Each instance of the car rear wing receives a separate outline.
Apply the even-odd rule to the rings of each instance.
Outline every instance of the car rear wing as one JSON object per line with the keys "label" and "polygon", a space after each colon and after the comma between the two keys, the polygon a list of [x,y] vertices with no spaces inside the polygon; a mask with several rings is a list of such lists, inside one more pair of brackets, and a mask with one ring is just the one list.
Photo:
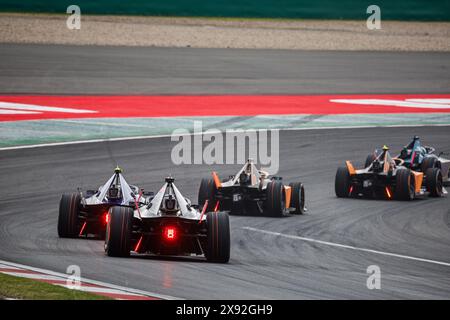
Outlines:
{"label": "car rear wing", "polygon": [[121,204],[123,205],[127,205],[131,202],[134,202],[133,192],[131,188],[123,176],[120,172],[115,172],[111,177],[99,190],[99,195],[97,196],[96,197],[99,202],[103,202],[105,198],[110,187],[114,182],[119,183],[122,191],[122,199]]}
{"label": "car rear wing", "polygon": [[261,176],[260,172],[257,168],[252,159],[248,159],[247,161],[234,177],[234,178],[228,181],[224,182],[220,182],[219,177],[218,179],[217,173],[213,172],[213,179],[215,180],[216,186],[217,188],[218,186],[217,182],[216,184],[216,179],[220,183],[220,187],[228,187],[233,186],[238,182],[240,175],[244,172],[250,173],[251,181],[251,185],[254,186],[258,184],[261,178]]}

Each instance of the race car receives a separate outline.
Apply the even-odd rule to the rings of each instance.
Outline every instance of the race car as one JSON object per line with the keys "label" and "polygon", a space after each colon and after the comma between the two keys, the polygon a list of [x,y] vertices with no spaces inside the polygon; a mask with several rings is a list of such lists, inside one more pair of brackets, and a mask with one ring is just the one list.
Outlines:
{"label": "race car", "polygon": [[422,146],[420,140],[419,136],[414,136],[412,141],[402,149],[400,154],[396,157],[404,161],[404,166],[408,168],[426,173],[427,169],[436,167],[440,169],[442,174],[443,182],[447,184],[450,180],[450,160],[441,157],[442,153],[438,155],[435,154],[435,148],[428,146]]}
{"label": "race car", "polygon": [[60,200],[58,222],[58,234],[60,238],[92,237],[104,239],[108,217],[107,213],[111,206],[121,206],[131,208],[144,205],[146,198],[141,195],[152,196],[153,192],[145,192],[137,187],[128,184],[122,174],[122,168],[116,167],[113,174],[106,183],[98,188],[98,190],[87,190],[85,196],[79,188],[78,192],[70,194],[63,194]]}
{"label": "race car", "polygon": [[375,156],[374,160],[364,168],[356,170],[350,161],[346,161],[346,166],[338,168],[335,179],[335,192],[337,196],[342,198],[351,197],[362,197],[360,196],[404,200],[412,200],[417,196],[424,195],[428,195],[432,197],[439,197],[447,193],[443,186],[441,170],[436,167],[428,168],[425,173],[416,171],[409,168],[405,167],[403,159],[391,157],[388,146],[384,146],[381,153]]}
{"label": "race car", "polygon": [[171,255],[202,255],[210,262],[228,263],[230,255],[230,235],[229,218],[227,212],[206,212],[207,203],[200,210],[198,206],[191,204],[190,200],[184,197],[174,183],[174,178],[167,177],[163,186],[150,202],[143,207],[139,207],[134,210],[130,207],[116,206],[110,208],[105,241],[105,251],[108,256],[119,257],[129,256],[131,251],[137,254]]}
{"label": "race car", "polygon": [[212,172],[212,178],[203,178],[199,187],[198,200],[200,207],[208,202],[207,212],[217,210],[225,210],[230,212],[230,214],[257,214],[267,216],[280,217],[290,213],[297,214],[302,214],[306,212],[305,199],[305,190],[302,182],[295,182],[288,185],[283,185],[281,177],[270,176],[266,171],[257,169],[252,159],[249,159],[235,176],[230,176],[229,180],[222,182],[216,172]]}

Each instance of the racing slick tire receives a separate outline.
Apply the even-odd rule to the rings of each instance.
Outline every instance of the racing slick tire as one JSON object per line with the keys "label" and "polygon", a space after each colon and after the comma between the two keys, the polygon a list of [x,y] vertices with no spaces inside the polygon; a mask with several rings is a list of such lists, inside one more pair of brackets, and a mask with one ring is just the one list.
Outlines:
{"label": "racing slick tire", "polygon": [[110,215],[108,224],[107,225],[105,241],[105,251],[108,256],[117,257],[126,257],[130,255],[131,245],[131,233],[132,229],[133,209],[126,207],[112,207],[109,212]]}
{"label": "racing slick tire", "polygon": [[283,184],[279,181],[272,181],[267,184],[266,190],[265,213],[269,216],[276,217],[280,217],[284,216],[286,203],[285,200],[285,193]]}
{"label": "racing slick tire", "polygon": [[302,214],[306,211],[305,200],[305,192],[303,184],[299,182],[294,182],[296,183],[290,183],[289,185],[291,188],[291,202],[290,207],[296,208],[295,209],[294,214]]}
{"label": "racing slick tire", "polygon": [[373,153],[372,153],[368,155],[365,161],[365,163],[364,168],[368,168],[376,158],[376,155]]}
{"label": "racing slick tire", "polygon": [[207,232],[207,247],[205,253],[206,258],[208,262],[226,263],[229,261],[230,255],[230,230],[229,217],[227,212],[220,211],[218,212],[208,212],[206,216]]}
{"label": "racing slick tire", "polygon": [[428,192],[429,192],[431,197],[438,197],[442,196],[443,192],[443,183],[442,174],[439,168],[428,168],[426,172],[426,188]]}
{"label": "racing slick tire", "polygon": [[57,228],[59,237],[64,238],[71,238],[78,237],[80,229],[79,214],[79,209],[81,198],[77,192],[72,194],[63,194],[60,201],[59,210],[58,223]]}
{"label": "racing slick tire", "polygon": [[208,201],[208,205],[206,211],[206,212],[210,212],[213,211],[216,205],[216,200],[215,195],[217,190],[213,179],[203,178],[201,181],[200,188],[199,186],[198,201],[199,208],[201,211],[206,201],[207,199]]}
{"label": "racing slick tire", "polygon": [[409,201],[409,200],[413,200],[415,196],[415,190],[414,179],[411,174],[411,171],[408,169],[399,169],[396,174],[396,180],[395,195],[398,200]]}
{"label": "racing slick tire", "polygon": [[429,168],[433,168],[438,167],[438,159],[437,159],[434,157],[428,156],[430,157],[425,157],[421,165],[421,169],[424,174],[426,173]]}
{"label": "racing slick tire", "polygon": [[339,167],[337,170],[335,180],[335,192],[336,196],[341,198],[345,198],[349,197],[350,193],[350,174],[347,167]]}

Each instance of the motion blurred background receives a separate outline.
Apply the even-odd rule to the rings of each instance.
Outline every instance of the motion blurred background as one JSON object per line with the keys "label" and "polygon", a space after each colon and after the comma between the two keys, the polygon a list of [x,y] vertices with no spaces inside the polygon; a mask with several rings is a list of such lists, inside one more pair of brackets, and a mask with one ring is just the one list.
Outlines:
{"label": "motion blurred background", "polygon": [[358,20],[367,18],[366,9],[369,5],[378,5],[382,10],[383,19],[389,20],[422,21],[450,21],[450,0],[400,0],[396,1],[386,0],[343,0],[339,1],[331,0],[319,0],[315,1],[307,0],[199,0],[133,0],[129,1],[115,0],[100,0],[96,1],[84,0],[19,0],[0,0],[0,10],[4,12],[24,12],[63,13],[69,5],[75,4],[81,7],[83,13],[90,14],[150,15],[155,16],[184,16],[207,17],[236,17],[259,18],[318,19],[351,19]]}

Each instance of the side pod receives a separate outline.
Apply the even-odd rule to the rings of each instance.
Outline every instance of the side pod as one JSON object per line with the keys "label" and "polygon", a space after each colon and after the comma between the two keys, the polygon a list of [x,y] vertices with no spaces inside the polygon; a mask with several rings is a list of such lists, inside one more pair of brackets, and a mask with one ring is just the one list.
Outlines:
{"label": "side pod", "polygon": [[355,175],[356,173],[356,171],[354,167],[350,161],[346,161],[346,165],[350,175]]}

